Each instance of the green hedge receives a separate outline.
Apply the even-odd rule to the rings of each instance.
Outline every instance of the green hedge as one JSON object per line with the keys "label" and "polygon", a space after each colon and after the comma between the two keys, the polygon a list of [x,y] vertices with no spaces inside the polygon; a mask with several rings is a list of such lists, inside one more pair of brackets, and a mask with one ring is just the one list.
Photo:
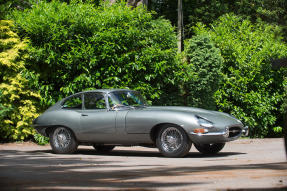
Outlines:
{"label": "green hedge", "polygon": [[40,99],[40,93],[30,88],[30,82],[26,78],[29,72],[25,67],[24,59],[27,51],[27,40],[21,40],[17,34],[13,30],[13,22],[6,20],[0,20],[0,49],[2,50],[0,53],[0,140],[8,141],[13,140],[24,140],[32,136],[35,132],[34,128],[31,127],[32,121],[34,119],[38,116],[37,103]]}
{"label": "green hedge", "polygon": [[249,20],[245,20],[237,16],[231,14],[222,17],[214,23],[211,29],[199,24],[195,29],[196,35],[209,35],[212,40],[221,51],[224,60],[223,69],[224,79],[219,89],[216,93],[215,98],[218,106],[220,110],[230,113],[242,120],[247,125],[251,126],[251,136],[256,137],[262,137],[278,135],[282,134],[283,113],[280,107],[283,101],[284,91],[283,77],[287,75],[287,70],[283,68],[277,71],[272,70],[271,61],[274,59],[283,57],[287,55],[287,47],[282,40],[282,36],[280,28],[262,23],[253,24]]}
{"label": "green hedge", "polygon": [[94,7],[90,4],[74,3],[67,4],[56,1],[49,2],[51,3],[40,2],[34,5],[31,10],[19,11],[14,12],[14,18],[21,35],[30,38],[29,49],[29,57],[26,61],[29,69],[35,73],[29,78],[40,91],[44,108],[52,104],[63,97],[85,89],[106,88],[129,88],[142,91],[149,100],[156,100],[162,92],[162,89],[172,83],[173,75],[173,71],[177,69],[174,61],[176,53],[176,37],[174,29],[168,21],[163,19],[153,19],[153,15],[141,7],[133,9],[124,3],[117,3],[112,5],[104,4],[98,7]]}
{"label": "green hedge", "polygon": [[214,93],[218,90],[220,83],[223,77],[221,71],[223,63],[223,59],[218,48],[216,48],[214,44],[207,35],[198,35],[186,41],[185,45],[185,49],[183,53],[183,63],[182,68],[183,74],[181,75],[183,82],[182,86],[183,96],[183,104],[185,105],[202,108],[216,110],[216,105],[214,97]]}

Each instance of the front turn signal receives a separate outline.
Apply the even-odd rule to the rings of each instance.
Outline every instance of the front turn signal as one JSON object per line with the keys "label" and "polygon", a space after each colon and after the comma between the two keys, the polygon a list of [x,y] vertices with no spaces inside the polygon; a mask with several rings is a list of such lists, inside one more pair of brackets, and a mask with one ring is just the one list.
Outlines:
{"label": "front turn signal", "polygon": [[206,129],[201,128],[197,129],[194,129],[193,132],[197,134],[201,134],[208,133],[208,130]]}

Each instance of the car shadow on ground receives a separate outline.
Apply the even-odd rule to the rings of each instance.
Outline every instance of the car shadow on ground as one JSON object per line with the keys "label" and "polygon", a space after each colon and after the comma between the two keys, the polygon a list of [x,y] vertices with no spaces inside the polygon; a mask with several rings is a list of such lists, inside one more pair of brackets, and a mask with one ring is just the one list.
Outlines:
{"label": "car shadow on ground", "polygon": [[[79,149],[74,153],[71,155],[89,155],[108,156],[114,156],[133,157],[161,157],[166,158],[158,151],[146,151],[126,150],[115,150],[108,152],[99,152],[93,149]],[[198,152],[190,152],[183,158],[211,158],[224,157],[236,155],[243,155],[248,153],[238,152],[225,152],[223,151],[216,154],[209,155],[207,154],[202,154]],[[26,152],[34,153],[41,152],[54,154],[52,150],[36,150],[34,151],[28,151]]]}
{"label": "car shadow on ground", "polygon": [[[94,150],[90,150],[80,149],[76,152],[76,154],[91,155],[97,155],[116,156],[120,156],[139,157],[161,157],[166,158],[158,151],[138,151],[134,150],[130,151],[126,150],[116,150],[109,152],[98,152]],[[205,155],[201,154],[198,152],[190,152],[183,158],[193,158],[212,157],[224,157],[234,155],[240,155],[245,154],[247,153],[235,152],[222,152],[212,155]]]}

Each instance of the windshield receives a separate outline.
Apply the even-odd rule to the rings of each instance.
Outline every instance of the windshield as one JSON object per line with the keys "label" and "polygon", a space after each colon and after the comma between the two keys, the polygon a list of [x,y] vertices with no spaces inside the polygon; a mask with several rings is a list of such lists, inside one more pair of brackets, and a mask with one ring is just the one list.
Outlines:
{"label": "windshield", "polygon": [[126,106],[131,106],[136,107],[141,106],[145,106],[147,105],[146,101],[140,93],[135,91],[117,91],[119,92],[114,92],[110,93],[109,99],[109,103],[111,108],[115,107]]}

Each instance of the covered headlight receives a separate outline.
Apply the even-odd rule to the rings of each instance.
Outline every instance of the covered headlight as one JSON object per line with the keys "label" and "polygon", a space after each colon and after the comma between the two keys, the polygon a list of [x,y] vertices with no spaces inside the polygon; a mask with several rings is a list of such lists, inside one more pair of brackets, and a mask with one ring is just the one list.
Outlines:
{"label": "covered headlight", "polygon": [[196,116],[197,118],[198,124],[203,127],[208,128],[212,128],[213,127],[213,123],[210,121],[202,117],[198,116]]}

